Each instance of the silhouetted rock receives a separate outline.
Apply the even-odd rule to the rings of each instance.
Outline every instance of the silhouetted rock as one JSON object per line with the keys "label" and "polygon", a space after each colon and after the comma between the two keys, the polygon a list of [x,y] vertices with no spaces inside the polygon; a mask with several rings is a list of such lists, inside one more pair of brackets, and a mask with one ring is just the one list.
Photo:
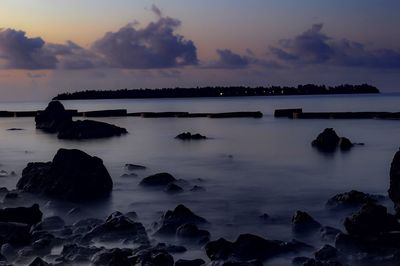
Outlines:
{"label": "silhouetted rock", "polygon": [[83,242],[87,242],[93,239],[96,239],[102,241],[113,241],[122,240],[129,241],[133,242],[137,244],[148,244],[149,240],[145,229],[141,223],[135,222],[130,219],[126,216],[119,212],[114,212],[109,216],[105,222],[96,226],[87,233],[82,237]]}
{"label": "silhouetted rock", "polygon": [[173,266],[174,264],[174,260],[172,256],[166,251],[164,247],[160,246],[159,246],[147,248],[142,249],[140,248],[134,252],[134,257],[133,255],[130,259],[133,265],[159,266]]}
{"label": "silhouetted rock", "polygon": [[110,124],[102,122],[90,120],[79,120],[68,124],[68,126],[62,127],[58,132],[58,138],[63,139],[78,139],[76,140],[85,139],[106,138],[116,136],[120,136],[127,133],[127,129]]}
{"label": "silhouetted rock", "polygon": [[39,257],[37,257],[28,265],[31,266],[50,266],[50,264],[43,260]]}
{"label": "silhouetted rock", "polygon": [[39,206],[38,204],[35,204],[30,207],[24,207],[10,208],[0,209],[0,222],[10,222],[21,223],[31,225],[35,224],[41,221],[43,213],[40,211]]}
{"label": "silhouetted rock", "polygon": [[332,151],[336,149],[339,144],[340,138],[332,128],[326,128],[323,132],[318,135],[318,136],[312,143],[313,146],[325,151]]}
{"label": "silhouetted rock", "polygon": [[170,174],[168,173],[159,173],[147,177],[143,179],[140,183],[140,185],[145,186],[155,186],[153,187],[167,186],[168,184],[173,182],[177,180]]}
{"label": "silhouetted rock", "polygon": [[63,127],[67,124],[72,123],[72,117],[71,113],[65,110],[63,105],[58,101],[51,101],[45,110],[38,113],[35,118],[36,126],[37,129],[41,129],[47,132],[51,133],[55,133],[59,131]]}
{"label": "silhouetted rock", "polygon": [[375,236],[381,233],[393,231],[400,230],[400,225],[394,216],[388,213],[386,207],[372,203],[368,203],[363,205],[359,211],[355,213],[351,216],[346,218],[344,224],[347,231],[350,235],[361,236]]}
{"label": "silhouetted rock", "polygon": [[59,149],[52,162],[44,163],[29,163],[22,173],[22,177],[17,184],[17,188],[23,191],[43,194],[47,196],[54,197],[71,201],[84,201],[93,200],[105,197],[109,195],[113,186],[112,180],[101,159],[97,157],[93,157],[79,150],[73,150]]}
{"label": "silhouetted rock", "polygon": [[202,230],[198,228],[195,224],[183,224],[177,228],[176,233],[177,237],[182,238],[180,239],[195,241],[198,243],[202,244],[208,242],[210,238],[210,233],[206,230]]}
{"label": "silhouetted rock", "polygon": [[252,260],[257,260],[262,261],[287,252],[298,252],[302,250],[308,250],[312,247],[300,242],[285,242],[277,240],[268,240],[255,235],[248,234],[244,234],[239,236],[235,242],[230,242],[222,238],[218,240],[207,243],[205,247],[206,253],[207,255],[212,261],[217,260],[225,261],[233,258],[244,262]]}
{"label": "silhouetted rock", "polygon": [[394,157],[391,164],[390,173],[390,187],[388,191],[390,199],[394,202],[395,209],[398,216],[400,213],[400,151],[398,151],[394,156]]}
{"label": "silhouetted rock", "polygon": [[195,214],[189,209],[181,204],[176,207],[173,211],[169,210],[162,216],[159,223],[159,227],[156,234],[167,235],[174,235],[179,226],[186,224],[203,224],[207,223],[207,220]]}
{"label": "silhouetted rock", "polygon": [[314,219],[308,213],[300,211],[296,211],[293,217],[292,218],[292,227],[295,233],[306,233],[312,231],[318,230],[321,228],[321,224]]}
{"label": "silhouetted rock", "polygon": [[175,194],[184,192],[183,188],[182,188],[179,186],[173,183],[169,183],[165,188],[164,191],[170,194]]}
{"label": "silhouetted rock", "polygon": [[383,196],[373,195],[361,192],[355,190],[351,190],[351,191],[343,193],[338,194],[329,199],[326,204],[327,207],[335,209],[346,208],[358,208],[362,206],[362,205],[370,202],[373,203],[377,203],[379,199],[380,200],[384,198]]}
{"label": "silhouetted rock", "polygon": [[29,232],[30,230],[30,226],[28,225],[17,223],[10,223],[0,222],[0,245],[7,243],[11,244],[12,245],[25,245],[29,244],[31,240],[31,236]]}
{"label": "silhouetted rock", "polygon": [[207,137],[197,133],[198,134],[193,134],[189,132],[186,132],[182,133],[176,136],[177,139],[184,140],[202,140],[207,139]]}
{"label": "silhouetted rock", "polygon": [[115,248],[114,249],[106,250],[102,250],[95,254],[93,257],[92,261],[93,265],[98,266],[131,266],[133,265],[128,258],[128,257],[132,255],[132,250],[127,249],[123,249]]}
{"label": "silhouetted rock", "polygon": [[205,188],[201,186],[196,185],[194,186],[190,189],[190,191],[195,192],[205,192],[206,190]]}
{"label": "silhouetted rock", "polygon": [[175,266],[198,266],[205,265],[206,262],[205,261],[201,259],[187,260],[185,260],[181,259],[175,262]]}
{"label": "silhouetted rock", "polygon": [[350,150],[354,145],[349,139],[345,137],[341,137],[339,142],[339,146],[341,150],[346,151],[346,150]]}

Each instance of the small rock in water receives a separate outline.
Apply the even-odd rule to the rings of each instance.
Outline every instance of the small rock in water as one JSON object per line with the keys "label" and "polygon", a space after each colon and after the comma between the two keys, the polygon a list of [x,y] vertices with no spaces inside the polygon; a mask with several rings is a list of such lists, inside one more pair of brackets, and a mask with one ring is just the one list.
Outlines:
{"label": "small rock in water", "polygon": [[165,188],[164,191],[170,194],[176,194],[184,192],[184,190],[179,186],[173,183],[168,184]]}
{"label": "small rock in water", "polygon": [[0,177],[8,177],[9,176],[8,172],[4,170],[0,170]]}
{"label": "small rock in water", "polygon": [[200,134],[193,134],[189,132],[185,132],[180,134],[175,137],[176,139],[185,140],[202,140],[207,139],[207,137]]}
{"label": "small rock in water", "polygon": [[10,128],[6,130],[11,131],[21,131],[25,129],[20,128]]}
{"label": "small rock in water", "polygon": [[311,231],[319,230],[321,228],[321,224],[311,217],[308,213],[300,211],[296,211],[293,217],[292,218],[292,227],[295,233],[307,233]]}
{"label": "small rock in water", "polygon": [[348,138],[343,137],[339,137],[333,128],[327,128],[321,133],[320,133],[316,139],[312,141],[312,145],[322,151],[327,152],[331,152],[335,151],[338,147],[343,151],[347,151],[351,149],[354,145]]}
{"label": "small rock in water", "polygon": [[153,187],[162,186],[166,186],[171,183],[177,180],[170,174],[168,173],[157,173],[159,174],[152,175],[145,178],[140,182],[140,185],[145,186],[155,186]]}
{"label": "small rock in water", "polygon": [[190,191],[195,192],[205,192],[206,190],[205,188],[201,186],[196,185],[194,186],[190,189]]}
{"label": "small rock in water", "polygon": [[131,174],[124,174],[120,177],[123,178],[133,178],[138,177],[138,175],[134,173],[129,173]]}
{"label": "small rock in water", "polygon": [[148,168],[146,167],[141,165],[131,164],[127,164],[126,163],[125,168],[130,171],[141,170],[145,170]]}
{"label": "small rock in water", "polygon": [[354,190],[345,193],[341,193],[334,196],[327,201],[326,206],[329,208],[337,209],[344,208],[358,208],[367,203],[376,203],[379,201],[377,200],[382,200],[385,198],[382,196],[368,194]]}

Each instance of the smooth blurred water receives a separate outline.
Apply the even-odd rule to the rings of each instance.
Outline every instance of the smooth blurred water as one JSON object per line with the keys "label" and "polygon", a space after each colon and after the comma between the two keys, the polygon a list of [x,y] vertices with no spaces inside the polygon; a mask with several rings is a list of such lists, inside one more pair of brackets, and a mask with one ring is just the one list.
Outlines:
{"label": "smooth blurred water", "polygon": [[[49,135],[35,129],[33,118],[0,118],[0,169],[17,172],[17,177],[0,178],[0,185],[13,189],[26,163],[33,161],[50,161],[59,148],[77,148],[102,158],[114,181],[114,190],[111,199],[95,205],[81,206],[50,201],[43,208],[47,215],[59,214],[71,222],[83,216],[97,216],[103,218],[115,210],[138,212],[141,222],[148,226],[158,218],[159,212],[174,208],[178,203],[183,203],[211,222],[210,229],[213,240],[221,236],[233,240],[241,233],[254,233],[270,239],[290,240],[294,237],[291,231],[290,220],[294,212],[299,209],[308,211],[323,224],[341,227],[345,216],[327,211],[324,207],[326,200],[337,193],[356,189],[366,192],[386,195],[389,183],[389,167],[393,156],[400,146],[400,120],[303,120],[275,119],[272,112],[277,108],[302,108],[306,111],[400,111],[400,95],[347,95],[341,96],[318,96],[180,99],[65,101],[64,106],[82,111],[103,109],[126,108],[129,112],[152,111],[220,112],[237,111],[263,111],[263,119],[235,118],[229,119],[189,118],[145,118],[131,117],[98,119],[129,129],[129,135],[109,139],[88,141],[73,141],[59,140],[53,135]],[[328,155],[319,152],[311,147],[310,142],[326,127],[333,127],[340,136],[345,136],[356,142],[362,142],[366,145],[354,147],[350,152],[339,152]],[[158,172],[168,172],[179,178],[188,181],[185,194],[169,195],[161,191],[153,191],[137,186],[142,178]],[[34,110],[44,108],[48,103],[0,103],[0,110]],[[211,138],[204,141],[183,142],[173,138],[184,130],[203,134]],[[121,178],[126,163],[142,164],[149,168],[144,171],[137,171],[138,178]],[[207,192],[195,193],[187,190],[194,185],[200,185],[206,188]],[[264,224],[258,217],[267,212],[274,222]],[[81,210],[79,215],[68,215],[68,210],[78,206]],[[270,262],[271,265],[287,265],[288,259]],[[318,247],[321,243],[314,239],[302,239]],[[6,131],[12,127],[24,128],[24,131]],[[385,203],[392,209],[390,202]]]}

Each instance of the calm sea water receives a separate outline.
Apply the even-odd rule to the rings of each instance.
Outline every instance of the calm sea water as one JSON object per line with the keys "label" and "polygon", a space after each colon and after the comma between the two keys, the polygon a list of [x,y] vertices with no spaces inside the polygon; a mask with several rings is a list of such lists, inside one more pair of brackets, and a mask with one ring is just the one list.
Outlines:
{"label": "calm sea water", "polygon": [[[111,199],[93,206],[81,206],[51,201],[42,203],[46,215],[61,215],[70,222],[85,216],[95,216],[103,218],[115,210],[137,212],[141,222],[148,226],[158,218],[159,212],[174,208],[178,203],[183,203],[211,222],[210,229],[213,240],[221,236],[233,240],[241,233],[255,233],[267,238],[286,240],[294,238],[290,225],[291,216],[298,209],[307,211],[323,224],[342,228],[342,222],[346,215],[329,212],[324,206],[327,199],[337,193],[356,189],[366,192],[386,195],[389,183],[389,167],[393,156],[400,146],[400,121],[392,120],[303,120],[275,119],[272,112],[277,108],[302,108],[306,111],[400,111],[400,95],[374,95],[230,98],[74,101],[63,102],[66,107],[82,111],[103,109],[124,108],[131,112],[152,111],[222,112],[235,111],[262,111],[265,116],[261,119],[160,118],[156,119],[131,117],[99,119],[128,129],[129,135],[104,140],[86,141],[65,141],[36,130],[33,118],[0,118],[0,169],[17,172],[17,177],[0,178],[0,185],[13,189],[23,168],[31,161],[50,161],[59,148],[77,148],[102,158],[114,181],[114,190]],[[141,178],[159,172],[168,172],[189,182],[185,189],[197,184],[205,187],[207,191],[200,193],[186,192],[179,195],[169,195],[161,191],[151,191],[137,186]],[[348,137],[355,142],[362,142],[367,145],[357,147],[346,153],[339,152],[329,155],[322,154],[311,147],[310,143],[325,127],[333,127],[339,135]],[[0,110],[31,110],[42,109],[48,104],[44,102],[28,103],[0,103]],[[182,142],[173,138],[184,130],[206,135],[212,139],[196,142]],[[121,178],[126,163],[142,164],[149,168],[144,171],[137,171],[138,178]],[[270,214],[273,222],[263,223],[258,217],[264,213]],[[272,265],[288,265],[289,259],[283,258],[268,263]],[[318,247],[323,244],[315,238],[301,239]],[[68,211],[75,206],[81,210],[78,215],[67,215]],[[192,253],[182,255],[189,257],[193,252],[204,257],[204,252],[193,247]],[[24,128],[24,131],[6,131],[12,127]],[[391,202],[386,202],[388,207],[392,208]]]}

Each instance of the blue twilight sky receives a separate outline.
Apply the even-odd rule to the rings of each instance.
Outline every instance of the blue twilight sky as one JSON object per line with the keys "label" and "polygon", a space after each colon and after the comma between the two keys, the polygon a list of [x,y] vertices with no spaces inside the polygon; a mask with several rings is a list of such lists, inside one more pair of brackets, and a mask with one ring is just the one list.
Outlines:
{"label": "blue twilight sky", "polygon": [[324,83],[330,85],[345,83],[370,83],[379,87],[384,91],[400,91],[400,15],[400,0],[331,0],[204,0],[200,1],[184,0],[153,1],[147,0],[39,0],[1,0],[0,6],[0,89],[3,99],[27,98],[46,99],[61,91],[102,88],[121,88],[218,85],[296,85],[300,83]]}

